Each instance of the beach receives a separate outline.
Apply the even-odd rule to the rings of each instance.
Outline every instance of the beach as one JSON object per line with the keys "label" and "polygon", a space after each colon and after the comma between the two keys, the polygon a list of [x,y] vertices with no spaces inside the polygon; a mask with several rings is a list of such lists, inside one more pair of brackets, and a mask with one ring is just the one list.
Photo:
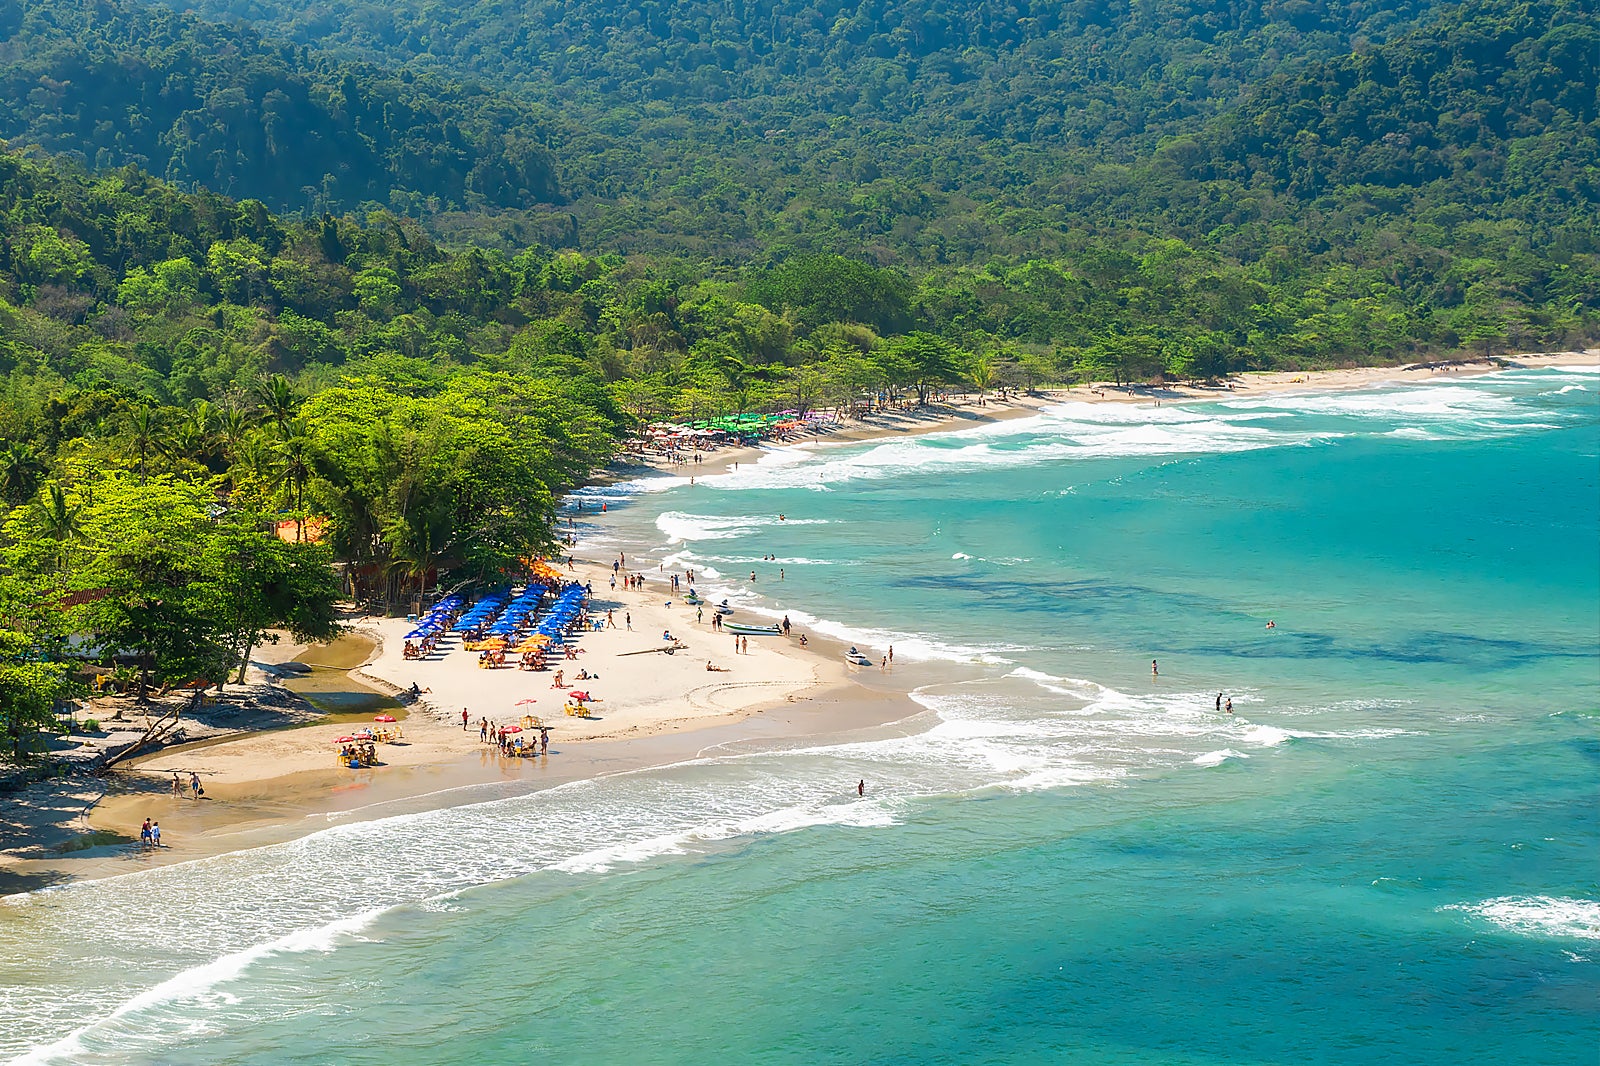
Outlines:
{"label": "beach", "polygon": [[[692,486],[681,464],[623,468],[566,501],[576,575],[635,626],[586,635],[579,645],[597,720],[573,721],[550,674],[481,669],[464,649],[432,662],[394,659],[403,621],[354,618],[336,647],[268,650],[312,670],[294,684],[347,711],[337,719],[152,754],[146,793],[102,800],[90,816],[120,826],[157,813],[171,847],[104,846],[40,861],[71,883],[4,898],[0,966],[9,1019],[0,1060],[178,1066],[326,1059],[396,1066],[528,1060],[813,1062],[856,1058],[865,1047],[897,1061],[1319,1063],[1349,1054],[1424,1063],[1576,1061],[1593,1046],[1600,908],[1592,886],[1595,707],[1600,358],[1551,367],[1310,390],[1302,383],[1186,403],[1090,403],[1063,391],[1039,417],[965,421],[946,434],[886,433],[864,440],[716,453]],[[332,738],[414,679],[430,702],[394,710],[418,760],[351,772],[332,765]],[[748,660],[686,611],[666,577],[687,570],[746,622],[788,616],[810,642],[752,637]],[[463,705],[499,722],[520,721],[520,698],[554,725],[548,758],[506,760],[459,727]],[[207,800],[171,800],[160,770],[205,766]],[[896,664],[846,671],[837,641],[853,643]],[[646,589],[612,593],[610,564],[622,552]],[[663,655],[665,628],[689,647]]]}
{"label": "beach", "polygon": [[[380,766],[355,772],[335,765],[336,738],[357,725],[354,717],[165,749],[125,764],[109,792],[81,780],[31,786],[0,861],[1,884],[19,888],[181,861],[294,837],[342,819],[369,818],[458,802],[476,789],[533,790],[601,774],[625,772],[741,745],[780,744],[807,737],[837,737],[919,719],[925,709],[907,696],[914,687],[951,676],[939,667],[902,664],[891,670],[845,668],[842,642],[812,630],[807,648],[794,636],[749,638],[749,654],[735,653],[733,636],[717,632],[671,589],[667,553],[628,543],[616,546],[645,584],[641,592],[611,587],[616,551],[597,552],[580,538],[568,576],[593,586],[592,618],[613,617],[614,627],[583,635],[579,658],[558,663],[566,683],[553,687],[554,674],[482,668],[450,638],[445,654],[420,663],[402,658],[406,619],[354,618],[349,628],[368,643],[348,687],[424,691],[421,700],[399,713],[404,742],[379,746]],[[913,411],[882,410],[794,446],[805,449],[953,431],[1032,416],[1058,403],[1135,403],[1353,390],[1383,385],[1467,377],[1499,369],[1486,361],[1440,370],[1381,368],[1241,375],[1218,388],[1077,388]],[[516,726],[525,714],[536,714],[551,730],[551,755],[535,759],[503,758],[478,739],[479,720]],[[723,448],[690,467],[660,459],[620,466],[615,477],[717,475],[761,459],[771,448]],[[265,683],[272,666],[306,654],[305,648],[286,642],[260,649],[251,681]],[[1594,351],[1521,356],[1514,362],[1529,367],[1593,364]],[[163,824],[165,846],[153,853],[128,843],[146,816]],[[173,772],[202,778],[206,798],[173,797],[167,787]],[[566,693],[577,688],[597,697],[591,719],[563,714]],[[688,646],[669,656],[660,651],[667,632]],[[738,621],[767,621],[741,611]],[[579,682],[579,669],[598,677]]]}

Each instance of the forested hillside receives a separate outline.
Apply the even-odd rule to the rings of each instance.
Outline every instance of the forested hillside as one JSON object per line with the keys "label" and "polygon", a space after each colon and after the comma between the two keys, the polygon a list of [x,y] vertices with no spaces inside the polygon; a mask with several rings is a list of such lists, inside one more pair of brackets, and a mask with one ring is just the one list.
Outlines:
{"label": "forested hillside", "polygon": [[[10,509],[0,541],[0,674],[31,677],[24,702],[0,694],[0,733],[47,714],[64,681],[65,634],[95,632],[166,680],[222,676],[266,625],[326,632],[333,558],[359,598],[391,603],[438,572],[494,580],[553,543],[554,499],[608,460],[641,421],[847,402],[876,391],[1167,378],[1577,344],[1600,332],[1597,16],[1588,0],[1234,3],[865,3],[699,0],[619,6],[592,0],[498,0],[462,5],[230,0],[202,11],[254,23],[224,26],[128,0],[0,0],[0,306],[0,494]],[[275,525],[327,518],[327,546],[282,545]]]}
{"label": "forested hillside", "polygon": [[436,79],[328,58],[297,47],[264,43],[249,29],[220,27],[164,10],[110,0],[0,0],[0,136],[76,157],[96,169],[134,164],[174,182],[268,202],[280,210],[345,211],[368,202],[419,215],[448,208],[520,206],[562,198],[548,141],[551,127],[534,109],[498,95]]}

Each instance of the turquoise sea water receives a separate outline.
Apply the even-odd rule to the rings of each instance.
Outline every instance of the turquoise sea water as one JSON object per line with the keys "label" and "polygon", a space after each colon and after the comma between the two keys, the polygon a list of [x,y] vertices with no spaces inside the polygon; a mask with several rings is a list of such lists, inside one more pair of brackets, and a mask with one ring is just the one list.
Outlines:
{"label": "turquoise sea water", "polygon": [[[1045,1063],[1592,1063],[1600,1018],[1600,373],[1548,370],[1344,393],[1147,407],[1064,405],[1043,416],[935,437],[782,453],[726,476],[607,489],[608,515],[584,534],[597,556],[618,546],[699,569],[708,591],[896,656],[896,676],[917,684],[928,728],[912,736],[724,757],[334,829],[288,844],[6,900],[0,916],[0,1056],[97,1063],[944,1062]],[[1219,691],[1236,702],[1232,718],[1213,710]]]}

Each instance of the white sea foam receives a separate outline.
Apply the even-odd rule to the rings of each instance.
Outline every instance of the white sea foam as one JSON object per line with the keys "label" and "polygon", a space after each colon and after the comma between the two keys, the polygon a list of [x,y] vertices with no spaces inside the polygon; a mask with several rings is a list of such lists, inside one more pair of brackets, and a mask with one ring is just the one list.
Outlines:
{"label": "white sea foam", "polygon": [[1579,898],[1538,895],[1498,897],[1472,904],[1449,905],[1440,910],[1462,912],[1487,921],[1507,930],[1524,935],[1600,941],[1600,901]]}
{"label": "white sea foam", "polygon": [[1220,766],[1229,759],[1248,759],[1250,755],[1231,749],[1220,749],[1215,751],[1205,752],[1195,757],[1192,761],[1195,765],[1208,768]]}
{"label": "white sea foam", "polygon": [[694,541],[731,539],[750,535],[763,528],[784,524],[797,526],[830,524],[826,519],[781,519],[776,515],[732,516],[699,515],[680,511],[668,511],[657,517],[655,525],[673,543]]}
{"label": "white sea foam", "polygon": [[237,980],[255,963],[275,955],[333,951],[339,943],[367,929],[385,910],[379,907],[314,927],[294,931],[274,940],[232,952],[214,960],[191,967],[130,998],[105,1017],[80,1028],[52,1043],[35,1049],[14,1060],[13,1066],[42,1066],[47,1063],[69,1062],[86,1053],[88,1038],[112,1044],[125,1040],[135,1040],[152,1035],[145,1027],[122,1025],[128,1017],[176,1004],[199,1002],[217,993],[221,985]]}
{"label": "white sea foam", "polygon": [[1555,391],[1556,396],[1576,391],[1580,392],[1584,392],[1588,391],[1585,385],[1578,384],[1574,384],[1565,386]]}
{"label": "white sea foam", "polygon": [[794,626],[826,635],[861,648],[884,653],[892,646],[897,661],[938,661],[991,665],[1009,665],[1015,660],[1007,657],[1026,650],[1023,646],[1007,644],[971,645],[943,641],[920,633],[865,626],[856,626],[817,616],[798,608],[775,608],[761,601],[748,588],[724,590],[719,587],[717,598],[742,596],[746,610],[770,619],[788,616]]}
{"label": "white sea foam", "polygon": [[1600,365],[1565,365],[1545,368],[1562,373],[1589,375],[1600,375]]}
{"label": "white sea foam", "polygon": [[1113,405],[1080,405],[1090,409],[1089,415],[1030,420],[1025,432],[1019,430],[1020,423],[1006,423],[950,433],[888,440],[834,452],[821,450],[796,456],[795,461],[779,464],[762,463],[723,478],[701,479],[708,486],[730,490],[796,488],[814,489],[853,481],[890,479],[936,469],[945,472],[1027,466],[1084,458],[1220,453],[1312,444],[1339,435],[1286,432],[1252,424],[1266,415],[1203,415],[1180,408],[1139,408],[1133,411],[1106,410]]}
{"label": "white sea foam", "polygon": [[641,840],[618,843],[573,856],[551,866],[550,870],[568,873],[605,873],[619,865],[644,862],[654,858],[688,853],[691,847],[738,838],[782,833],[824,825],[839,825],[860,828],[881,828],[897,824],[885,803],[862,802],[791,807],[750,817],[705,825]]}

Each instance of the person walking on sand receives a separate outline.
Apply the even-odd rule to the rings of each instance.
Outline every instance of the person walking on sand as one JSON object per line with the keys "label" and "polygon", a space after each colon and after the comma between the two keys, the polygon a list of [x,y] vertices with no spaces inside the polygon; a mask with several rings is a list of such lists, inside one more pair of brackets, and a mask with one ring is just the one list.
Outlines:
{"label": "person walking on sand", "polygon": [[631,612],[625,612],[625,626],[627,631],[631,631]]}
{"label": "person walking on sand", "polygon": [[486,742],[488,733],[488,721],[486,717],[480,718],[480,743]]}
{"label": "person walking on sand", "polygon": [[182,792],[182,785],[179,773],[174,771],[172,782],[172,794],[176,797],[181,796]]}
{"label": "person walking on sand", "polygon": [[189,783],[194,799],[198,800],[203,796],[204,791],[197,773],[191,771]]}
{"label": "person walking on sand", "polygon": [[467,731],[469,723],[469,711],[467,708],[463,708],[461,714],[462,727],[463,731]]}
{"label": "person walking on sand", "polygon": [[151,820],[147,817],[142,824],[140,832],[140,841],[142,846],[149,846],[151,833]]}
{"label": "person walking on sand", "polygon": [[158,822],[152,823],[151,830],[151,843],[153,847],[161,848],[161,832]]}
{"label": "person walking on sand", "polygon": [[894,650],[892,645],[888,646],[887,658],[888,662],[892,665],[894,661]]}
{"label": "person walking on sand", "polygon": [[608,609],[606,617],[606,626],[610,629],[615,629],[614,614],[614,609]]}

